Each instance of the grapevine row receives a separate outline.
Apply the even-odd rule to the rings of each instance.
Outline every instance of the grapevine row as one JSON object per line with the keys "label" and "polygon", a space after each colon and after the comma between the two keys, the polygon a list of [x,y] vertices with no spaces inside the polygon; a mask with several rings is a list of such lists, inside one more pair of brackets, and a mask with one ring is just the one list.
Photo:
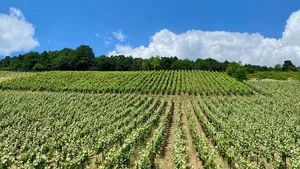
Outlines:
{"label": "grapevine row", "polygon": [[173,168],[176,169],[185,169],[187,166],[187,157],[185,144],[184,140],[184,136],[182,124],[182,120],[181,103],[178,103],[178,98],[177,101],[175,105],[175,114],[176,112],[175,118],[176,116],[175,128],[174,143],[173,147],[172,156]]}

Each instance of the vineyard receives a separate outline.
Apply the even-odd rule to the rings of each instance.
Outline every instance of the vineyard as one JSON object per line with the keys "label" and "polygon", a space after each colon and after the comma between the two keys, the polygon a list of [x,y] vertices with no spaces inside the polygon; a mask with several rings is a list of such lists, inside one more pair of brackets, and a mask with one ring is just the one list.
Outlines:
{"label": "vineyard", "polygon": [[254,91],[247,86],[224,74],[226,73],[202,71],[146,71],[124,72],[82,72],[49,72],[35,73],[19,78],[15,78],[1,84],[1,88],[6,89],[41,91],[71,91],[78,92],[101,93],[109,92],[110,93],[129,93],[138,92],[144,94],[179,94],[183,93],[205,95],[225,95],[230,94],[251,95]]}
{"label": "vineyard", "polygon": [[238,82],[223,73],[199,71],[145,71],[143,72],[51,72],[20,74],[16,73],[10,74],[6,72],[0,73],[1,82],[0,101],[0,169],[15,168],[97,168],[105,169],[124,168],[149,169],[154,168],[193,169],[285,169],[300,169],[300,81],[252,81]]}

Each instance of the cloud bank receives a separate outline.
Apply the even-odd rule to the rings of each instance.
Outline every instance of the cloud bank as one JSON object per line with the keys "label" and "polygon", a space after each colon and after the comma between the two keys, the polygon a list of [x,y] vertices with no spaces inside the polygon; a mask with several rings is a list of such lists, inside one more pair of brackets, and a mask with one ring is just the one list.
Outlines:
{"label": "cloud bank", "polygon": [[199,58],[213,58],[222,61],[228,60],[231,61],[240,61],[243,63],[247,63],[261,65],[273,66],[278,63],[282,63],[286,60],[291,60],[295,65],[300,65],[300,9],[299,11],[292,13],[286,23],[285,30],[282,34],[282,38],[278,39],[270,38],[266,38],[258,33],[251,34],[247,33],[230,32],[220,31],[212,31],[190,30],[184,33],[176,34],[166,29],[161,30],[153,35],[148,46],[133,47],[128,45],[123,45],[117,44],[114,50],[109,52],[109,55],[117,55],[121,54],[129,56],[147,58],[158,55],[163,56],[176,56],[182,59],[188,58],[192,60]]}
{"label": "cloud bank", "polygon": [[15,8],[10,8],[9,14],[0,14],[0,55],[9,55],[13,52],[25,52],[29,51],[39,45],[39,42],[34,38],[35,30],[33,25],[26,21],[25,17],[24,16],[20,10]]}

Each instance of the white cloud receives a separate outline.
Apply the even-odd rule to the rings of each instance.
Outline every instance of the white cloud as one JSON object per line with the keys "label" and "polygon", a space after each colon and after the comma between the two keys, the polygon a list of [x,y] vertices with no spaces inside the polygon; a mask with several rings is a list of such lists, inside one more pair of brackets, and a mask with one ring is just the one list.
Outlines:
{"label": "white cloud", "polygon": [[104,37],[103,40],[104,40],[104,44],[108,47],[112,42],[112,38],[110,37]]}
{"label": "white cloud", "polygon": [[99,38],[100,38],[102,37],[103,36],[98,33],[95,33],[95,36]]}
{"label": "white cloud", "polygon": [[103,40],[103,41],[106,47],[109,47],[112,43],[112,38],[103,34],[104,33],[99,34],[98,32],[94,34],[96,35],[95,36],[98,38],[104,39]]}
{"label": "white cloud", "polygon": [[122,32],[122,30],[117,31],[119,32],[113,32],[113,34],[117,40],[121,41],[122,43],[126,38],[126,37]]}
{"label": "white cloud", "polygon": [[13,52],[21,52],[21,51],[25,52],[30,50],[36,47],[37,46],[39,46],[39,42],[34,38],[35,30],[33,25],[26,21],[25,17],[24,16],[20,10],[15,8],[10,8],[10,10],[9,14],[0,14],[0,55],[8,55],[12,53]]}
{"label": "white cloud", "polygon": [[184,33],[176,34],[166,29],[161,30],[153,35],[148,46],[132,47],[128,45],[122,45],[118,44],[115,46],[115,50],[109,52],[109,55],[119,55],[117,54],[131,55],[135,57],[149,58],[149,57],[158,55],[163,56],[176,56],[183,59],[188,58],[194,60],[198,58],[213,58],[222,61],[228,60],[231,61],[241,61],[245,63],[264,65],[273,66],[278,63],[283,63],[283,61],[289,59],[297,65],[300,65],[300,10],[292,14],[288,20],[281,39],[267,38],[263,37],[261,34],[257,33],[252,34],[246,33],[229,32],[219,31],[212,31],[190,30]]}
{"label": "white cloud", "polygon": [[287,23],[285,27],[285,32],[284,30],[282,40],[285,44],[286,45],[293,45],[300,46],[300,9],[299,11],[292,13],[288,20],[287,19]]}

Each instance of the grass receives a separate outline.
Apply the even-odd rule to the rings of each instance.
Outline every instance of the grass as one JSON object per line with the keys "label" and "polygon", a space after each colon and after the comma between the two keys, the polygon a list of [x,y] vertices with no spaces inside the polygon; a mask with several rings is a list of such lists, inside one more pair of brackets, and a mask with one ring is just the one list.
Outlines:
{"label": "grass", "polygon": [[300,72],[284,72],[268,71],[264,71],[262,72],[258,72],[251,74],[249,74],[247,75],[249,79],[253,78],[260,79],[267,79],[284,80],[288,80],[290,78],[297,80],[300,80]]}
{"label": "grass", "polygon": [[14,72],[4,71],[0,71],[0,82],[5,82],[3,81],[9,80],[15,78],[22,77],[29,74],[30,73],[20,72]]}

